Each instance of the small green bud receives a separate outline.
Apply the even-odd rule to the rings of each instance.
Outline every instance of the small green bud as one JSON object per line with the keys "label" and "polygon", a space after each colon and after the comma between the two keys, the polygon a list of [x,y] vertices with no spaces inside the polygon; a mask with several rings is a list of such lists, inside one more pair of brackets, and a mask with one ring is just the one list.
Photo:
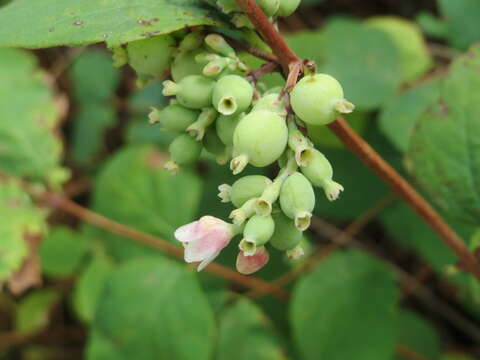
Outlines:
{"label": "small green bud", "polygon": [[287,144],[288,136],[288,130],[284,119],[271,111],[260,110],[251,113],[243,117],[235,129],[233,141],[234,146],[233,151],[234,157],[230,163],[230,167],[234,174],[240,173],[248,163],[257,167],[264,167],[273,163],[281,156],[284,151]]}
{"label": "small green bud", "polygon": [[232,12],[237,12],[241,11],[237,4],[235,0],[217,0],[216,4],[221,10],[223,12],[226,14],[228,14]]}
{"label": "small green bud", "polygon": [[153,109],[149,116],[150,121],[160,121],[162,128],[168,131],[173,132],[184,132],[187,128],[189,126],[195,122],[199,115],[199,112],[191,109],[186,108],[178,104],[173,103],[167,106],[159,111],[153,108]]}
{"label": "small green bud", "polygon": [[287,250],[286,253],[287,257],[292,260],[297,260],[306,254],[302,246],[299,244],[294,248],[290,250]]}
{"label": "small green bud", "polygon": [[319,151],[315,149],[313,149],[311,158],[307,166],[301,168],[302,173],[306,176],[313,185],[319,187],[323,188],[326,196],[329,201],[337,200],[340,192],[344,190],[343,186],[337,183],[332,180],[333,174],[333,170],[331,165],[327,158]]}
{"label": "small green bud", "polygon": [[202,140],[205,134],[206,130],[215,120],[218,114],[213,108],[204,108],[198,117],[196,121],[187,127],[186,131],[193,137],[198,141]]}
{"label": "small green bud", "polygon": [[247,80],[237,75],[227,75],[220,78],[216,83],[213,90],[212,99],[213,106],[217,109],[218,112],[224,115],[231,115],[238,114],[246,110],[250,106],[253,95],[253,87]]}
{"label": "small green bud", "polygon": [[291,15],[297,9],[300,4],[301,0],[280,0],[280,3],[279,8],[276,14],[278,16],[286,17]]}
{"label": "small green bud", "polygon": [[254,29],[254,27],[253,25],[247,16],[241,13],[237,13],[232,16],[231,21],[237,28],[243,28]]}
{"label": "small green bud", "polygon": [[170,64],[174,50],[175,40],[169,35],[162,35],[132,42],[127,45],[127,50],[129,63],[137,73],[152,76],[161,76]]}
{"label": "small green bud", "polygon": [[316,74],[314,75],[308,75],[303,78],[296,84],[291,93],[291,105],[295,113],[300,119],[306,123],[314,125],[324,125],[334,121],[339,113],[349,113],[353,111],[354,105],[344,99],[343,89],[337,80],[331,76],[326,74]]}
{"label": "small green bud", "polygon": [[295,154],[295,159],[298,166],[302,167],[307,166],[311,159],[313,155],[314,148],[310,146],[310,142],[300,131],[297,127],[294,119],[289,119],[288,124],[289,134],[288,139],[288,143],[289,147]]}
{"label": "small green bud", "polygon": [[206,36],[204,40],[208,47],[217,53],[232,58],[236,58],[236,54],[234,49],[229,45],[221,35],[217,34],[210,34]]}
{"label": "small green bud", "polygon": [[171,67],[171,74],[172,78],[175,82],[179,82],[184,78],[190,75],[196,75],[201,74],[204,65],[196,62],[195,59],[197,55],[204,52],[203,48],[190,51],[179,53],[175,58]]}
{"label": "small green bud", "polygon": [[300,244],[303,236],[303,232],[297,229],[294,223],[290,218],[286,217],[282,211],[272,214],[273,219],[275,223],[275,230],[273,235],[269,242],[273,247],[281,251],[285,251],[293,249]]}
{"label": "small green bud", "polygon": [[116,47],[111,48],[112,54],[113,66],[118,68],[123,66],[127,64],[128,62],[128,57],[127,50],[124,48],[120,46]]}
{"label": "small green bud", "polygon": [[278,93],[270,93],[263,96],[255,102],[254,107],[253,105],[252,111],[265,110],[271,111],[277,113],[279,116],[286,117],[287,113],[284,100],[280,96]]}
{"label": "small green bud", "polygon": [[225,152],[225,145],[222,143],[215,130],[211,128],[209,128],[206,132],[204,137],[203,138],[203,145],[206,150],[210,153],[216,156],[223,156]]}
{"label": "small green bud", "polygon": [[281,0],[258,0],[257,2],[258,4],[262,9],[267,17],[270,17],[275,15],[279,9]]}
{"label": "small green bud", "polygon": [[182,79],[179,83],[168,80],[163,82],[164,88],[162,92],[164,96],[171,96],[176,95],[176,98],[181,105],[191,109],[199,109],[209,107],[211,104],[212,91],[215,83],[212,79],[199,75],[190,75]]}
{"label": "small green bud", "polygon": [[228,116],[224,115],[220,115],[216,121],[216,130],[218,135],[224,144],[228,146],[233,146],[233,135],[236,127],[239,122],[244,115],[242,112],[241,114]]}
{"label": "small green bud", "polygon": [[184,36],[178,47],[178,51],[181,53],[184,52],[188,52],[197,49],[202,46],[204,38],[204,36],[201,32],[197,31],[194,31]]}
{"label": "small green bud", "polygon": [[246,219],[250,218],[255,212],[254,210],[255,198],[254,198],[247,201],[239,208],[232,211],[229,216],[234,224],[239,226],[243,224],[244,223]]}
{"label": "small green bud", "polygon": [[150,109],[151,110],[149,114],[148,115],[149,124],[154,125],[152,124],[156,124],[160,122],[160,115],[159,117],[160,112],[158,109],[152,106]]}
{"label": "small green bud", "polygon": [[194,163],[199,157],[202,149],[202,144],[191,137],[187,134],[181,134],[173,140],[169,147],[169,151],[171,160],[165,164],[165,168],[173,172],[178,172],[178,165],[185,165]]}
{"label": "small green bud", "polygon": [[248,221],[245,226],[243,235],[244,237],[239,244],[239,248],[244,252],[246,256],[250,256],[255,254],[257,247],[264,245],[272,237],[275,228],[275,224],[271,216],[265,216],[253,215]]}
{"label": "small green bud", "polygon": [[209,62],[205,66],[202,71],[203,75],[208,76],[210,77],[219,75],[225,68],[231,64],[232,64],[233,60],[229,58],[221,57],[218,58],[213,60]]}
{"label": "small green bud", "polygon": [[258,197],[262,194],[266,187],[272,183],[270,179],[264,176],[260,175],[249,175],[241,178],[234,182],[231,188],[230,195],[231,200],[235,207],[240,207],[246,202],[250,199]]}
{"label": "small green bud", "polygon": [[218,188],[219,191],[218,196],[221,200],[222,203],[227,203],[231,201],[231,186],[227,184],[220,184]]}
{"label": "small green bud", "polygon": [[311,218],[315,203],[315,195],[311,184],[305,176],[298,172],[296,172],[288,177],[283,184],[280,193],[280,205],[282,210],[289,218],[294,219],[296,228],[301,231],[305,230],[309,227]]}

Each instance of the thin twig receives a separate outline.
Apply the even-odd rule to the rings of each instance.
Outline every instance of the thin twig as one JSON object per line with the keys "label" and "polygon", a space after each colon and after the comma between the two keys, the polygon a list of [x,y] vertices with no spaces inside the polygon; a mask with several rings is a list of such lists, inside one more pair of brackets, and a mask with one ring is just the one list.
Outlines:
{"label": "thin twig", "polygon": [[226,36],[222,34],[222,36],[224,36],[227,42],[236,49],[242,50],[251,54],[261,59],[265,60],[269,62],[273,62],[278,63],[278,57],[272,54],[267,53],[259,49],[246,44],[229,37],[225,37]]}
{"label": "thin twig", "polygon": [[474,255],[469,250],[462,240],[424,198],[392,167],[366,142],[349,126],[343,118],[339,118],[328,126],[343,142],[349,149],[353,152],[372,170],[382,179],[386,182],[397,195],[407,202],[418,215],[422,217],[425,221],[440,237],[450,249],[454,251],[461,260],[461,263],[478,279],[480,279],[480,267]]}
{"label": "thin twig", "polygon": [[[133,240],[148,246],[159,249],[172,256],[178,258],[183,258],[183,249],[157,237],[127,226],[96,213],[79,205],[65,197],[58,194],[46,192],[41,197],[44,204],[50,207],[60,209],[65,212],[71,214],[87,223],[100,227],[108,231]],[[271,294],[283,300],[289,299],[286,291],[276,286],[256,278],[243,275],[231,269],[215,263],[212,263],[205,268],[205,271],[223,278],[250,289],[261,289],[268,288]]]}
{"label": "thin twig", "polygon": [[[335,236],[332,243],[319,249],[315,254],[296,267],[282,275],[269,284],[283,288],[309,269],[310,269],[325,259],[342,246],[347,244],[350,238],[356,235],[384,209],[391,204],[393,200],[392,196],[386,196],[364,212],[361,216],[357,217],[345,230]],[[247,294],[250,298],[257,298],[268,295],[269,293],[267,289],[262,289],[262,291],[254,290],[249,291]],[[316,216],[312,220],[312,228],[318,230],[318,222],[316,222]]]}
{"label": "thin twig", "polygon": [[261,77],[265,75],[276,71],[279,66],[278,63],[274,62],[268,62],[263,65],[258,69],[250,71],[248,75],[247,79],[251,79],[254,83],[255,82]]}
{"label": "thin twig", "polygon": [[407,360],[429,360],[428,358],[422,355],[403,345],[398,345],[395,350],[396,354]]}
{"label": "thin twig", "polygon": [[285,41],[275,28],[268,18],[254,0],[236,0],[237,3],[242,10],[248,17],[256,29],[260,34],[264,40],[270,47],[275,55],[278,57],[278,61],[282,66],[285,75],[288,75],[290,63],[301,62],[300,58],[291,50]]}

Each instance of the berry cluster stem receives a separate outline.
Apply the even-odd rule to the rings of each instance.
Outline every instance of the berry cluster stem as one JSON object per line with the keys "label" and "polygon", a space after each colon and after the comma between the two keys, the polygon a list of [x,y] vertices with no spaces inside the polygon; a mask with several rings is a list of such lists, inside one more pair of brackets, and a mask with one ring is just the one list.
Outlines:
{"label": "berry cluster stem", "polygon": [[[476,278],[480,280],[480,265],[473,253],[471,253],[463,241],[424,198],[396,171],[347,124],[345,120],[340,117],[335,121],[327,125],[345,145],[385,182],[390,186],[393,191],[409,204],[412,209],[436,232],[448,247],[458,255],[462,268],[468,269]],[[236,0],[236,2],[250,20],[258,32],[276,55],[290,86],[294,79],[298,77],[302,61],[289,47],[277,30],[254,0]]]}

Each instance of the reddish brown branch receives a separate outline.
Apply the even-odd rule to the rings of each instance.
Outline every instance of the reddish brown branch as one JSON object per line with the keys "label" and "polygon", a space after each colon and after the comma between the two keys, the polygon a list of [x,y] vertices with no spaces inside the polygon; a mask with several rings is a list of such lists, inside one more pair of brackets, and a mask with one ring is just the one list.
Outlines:
{"label": "reddish brown branch", "polygon": [[287,76],[289,72],[289,67],[291,63],[300,62],[300,58],[291,50],[285,41],[275,28],[267,17],[256,3],[255,0],[236,0],[237,3],[242,10],[249,18],[256,29],[278,58],[279,62],[282,66],[284,72]]}
{"label": "reddish brown branch", "polygon": [[[441,238],[459,257],[462,266],[480,280],[480,266],[477,260],[459,237],[420,194],[390,166],[362,139],[357,135],[343,119],[339,118],[328,126],[343,143],[359,157],[403,199],[420,215]],[[255,0],[235,0],[249,18],[257,30],[278,58],[279,62],[288,78],[292,64],[302,62],[290,48],[256,3]]]}
{"label": "reddish brown branch", "polygon": [[366,142],[359,136],[354,131],[343,118],[339,118],[328,126],[344,144],[353,152],[372,170],[382,179],[388,184],[395,193],[409,204],[418,215],[420,215],[441,238],[459,257],[463,265],[480,280],[480,267],[476,259],[461,239],[423,197],[393,168]]}
{"label": "reddish brown branch", "polygon": [[[122,224],[87,209],[60,195],[52,193],[45,193],[42,197],[43,202],[48,206],[53,208],[57,208],[78,218],[88,223],[102,228],[108,231],[160,250],[176,258],[183,258],[183,249],[157,237]],[[233,270],[215,263],[212,263],[204,269],[208,272],[233,282],[249,289],[267,289],[275,296],[283,300],[288,299],[288,293],[280,287],[271,284],[258,279],[240,274]]]}

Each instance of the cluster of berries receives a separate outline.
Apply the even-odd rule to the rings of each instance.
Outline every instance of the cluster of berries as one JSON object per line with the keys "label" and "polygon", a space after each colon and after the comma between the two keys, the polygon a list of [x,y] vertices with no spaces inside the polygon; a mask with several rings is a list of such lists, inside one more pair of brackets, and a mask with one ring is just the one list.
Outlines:
{"label": "cluster of berries", "polygon": [[[170,159],[164,167],[175,174],[183,166],[195,163],[203,149],[214,155],[220,164],[229,164],[234,175],[241,173],[247,165],[263,167],[278,163],[280,170],[273,180],[261,175],[244,176],[231,185],[224,184],[219,186],[221,202],[231,202],[235,208],[231,213],[232,224],[208,216],[178,229],[175,235],[185,246],[185,261],[201,263],[199,270],[213,260],[235,235],[242,233],[243,237],[239,244],[240,252],[237,259],[237,269],[244,274],[253,273],[268,262],[267,244],[286,253],[289,257],[296,258],[304,254],[301,246],[302,234],[309,226],[315,203],[314,186],[322,188],[328,200],[335,200],[344,187],[332,180],[332,166],[324,155],[316,149],[304,131],[307,125],[324,125],[334,120],[338,114],[351,112],[354,106],[345,99],[341,85],[331,76],[324,74],[305,75],[288,94],[280,88],[265,89],[250,76],[251,71],[241,60],[223,36],[213,33],[207,35],[200,30],[182,34],[182,40],[177,44],[174,36],[166,35],[131,43],[123,54],[117,51],[115,59],[126,58],[142,79],[163,74],[168,67],[172,80],[163,81],[163,95],[172,98],[169,105],[160,110],[154,108],[148,117],[152,123],[159,123],[164,130],[178,134],[169,147]],[[267,0],[259,4],[266,10],[273,3],[271,14],[279,12],[285,14],[281,1]],[[226,4],[222,1],[223,10],[229,12]]]}

